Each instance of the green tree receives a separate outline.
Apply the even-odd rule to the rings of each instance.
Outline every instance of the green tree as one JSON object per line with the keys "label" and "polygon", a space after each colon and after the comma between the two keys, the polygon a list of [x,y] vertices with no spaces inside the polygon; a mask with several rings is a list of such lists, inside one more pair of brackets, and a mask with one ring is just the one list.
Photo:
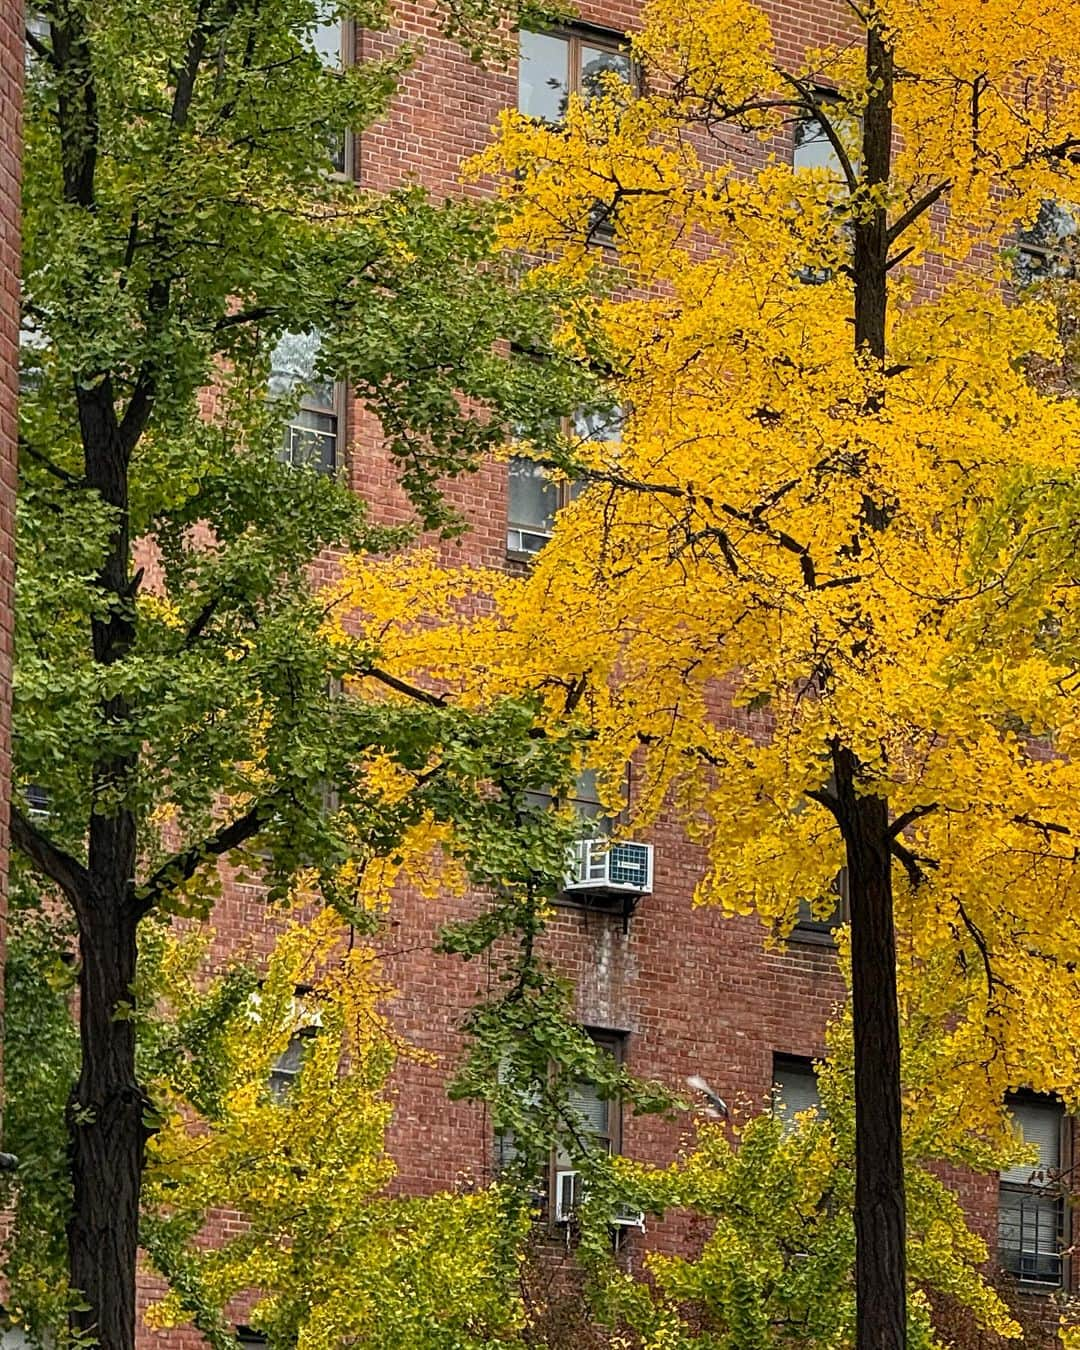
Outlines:
{"label": "green tree", "polygon": [[[217,889],[216,862],[251,844],[267,873],[270,903],[289,897],[301,866],[341,914],[363,921],[368,865],[396,857],[411,832],[455,820],[446,851],[508,858],[517,798],[481,783],[550,784],[562,774],[555,738],[528,736],[535,714],[524,699],[478,714],[413,691],[380,670],[378,641],[359,623],[346,642],[327,633],[309,567],[328,550],[394,552],[411,533],[376,526],[342,479],[281,462],[282,424],[292,407],[265,397],[273,352],[286,333],[316,349],[313,380],[347,379],[379,421],[420,525],[452,533],[457,525],[437,491],[440,479],[471,469],[513,420],[542,437],[552,415],[570,407],[571,366],[517,357],[551,347],[544,291],[517,291],[512,267],[492,258],[493,217],[483,206],[432,206],[414,191],[374,200],[329,173],[338,130],[359,131],[384,109],[411,52],[341,70],[325,67],[314,48],[318,24],[343,18],[376,29],[388,20],[381,2],[325,6],[310,0],[46,0],[29,42],[25,170],[24,384],[20,452],[13,843],[36,882],[54,887],[72,915],[78,951],[79,1070],[66,1110],[70,1166],[67,1241],[73,1328],[111,1350],[131,1350],[135,1331],[134,1283],[141,1181],[151,1114],[136,1068],[135,968],[139,925],[155,914],[207,915]],[[469,0],[446,11],[447,26],[476,48],[494,27],[494,12]],[[557,848],[538,839],[522,866],[556,871]],[[367,671],[384,696],[364,699],[345,680]]]}

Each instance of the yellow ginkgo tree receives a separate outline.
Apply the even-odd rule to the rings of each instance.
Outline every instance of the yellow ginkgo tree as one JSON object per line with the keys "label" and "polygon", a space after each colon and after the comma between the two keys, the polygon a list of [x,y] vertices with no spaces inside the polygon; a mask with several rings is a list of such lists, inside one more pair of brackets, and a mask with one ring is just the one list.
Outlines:
{"label": "yellow ginkgo tree", "polygon": [[[525,1211],[497,1187],[411,1198],[388,1192],[395,1170],[384,1141],[392,1110],[388,1081],[397,1053],[407,1054],[381,1009],[386,992],[371,947],[343,939],[340,922],[328,909],[309,923],[293,922],[280,937],[260,979],[254,965],[237,962],[210,982],[198,975],[206,941],[176,940],[162,930],[144,945],[144,978],[156,989],[155,1014],[144,1024],[145,1069],[161,1124],[150,1141],[141,1235],[153,1266],[166,1279],[168,1292],[149,1312],[151,1324],[167,1326],[192,1322],[215,1346],[235,1346],[235,1334],[225,1315],[239,1312],[273,1344],[329,1349],[348,1342],[394,1350],[416,1347],[490,1347],[519,1344],[525,1315],[517,1290]],[[223,1240],[219,1224],[224,1215],[232,1221]]]}
{"label": "yellow ginkgo tree", "polygon": [[[1080,200],[1080,4],[957,0],[848,4],[846,40],[794,57],[750,0],[652,0],[632,44],[642,88],[571,101],[559,128],[509,113],[476,170],[500,176],[509,208],[505,246],[542,259],[541,272],[595,282],[597,298],[565,313],[569,349],[601,356],[625,419],[621,439],[535,453],[550,469],[584,483],[527,579],[473,578],[492,600],[475,621],[445,611],[451,634],[403,626],[396,661],[479,698],[526,683],[548,694],[553,722],[572,704],[614,806],[631,756],[641,765],[631,815],[642,825],[673,799],[708,861],[696,898],[790,929],[800,896],[831,907],[831,882],[847,869],[854,1047],[856,1291],[859,1350],[906,1344],[900,1013],[912,1005],[937,1023],[936,1106],[987,1137],[1001,1137],[1003,1094],[1020,1085],[1078,1100],[1080,1072],[1073,1029],[1080,1009],[1080,892],[1078,782],[1080,412],[1069,390],[1030,379],[1031,362],[1056,359],[1058,338],[1051,309],[1033,289],[1012,286],[1016,234],[1055,201],[1064,213]],[[793,166],[779,150],[794,138],[825,148],[817,167]],[[594,239],[600,219],[613,229],[617,270]],[[361,609],[373,583],[352,578]]]}

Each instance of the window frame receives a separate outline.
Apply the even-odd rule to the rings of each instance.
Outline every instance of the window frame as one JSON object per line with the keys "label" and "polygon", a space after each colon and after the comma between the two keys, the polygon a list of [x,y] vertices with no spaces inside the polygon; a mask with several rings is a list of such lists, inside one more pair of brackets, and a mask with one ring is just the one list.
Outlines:
{"label": "window frame", "polygon": [[[1058,1118],[1058,1166],[1046,1170],[1058,1172],[1058,1180],[1022,1183],[999,1176],[998,1189],[996,1259],[1000,1267],[1014,1279],[1025,1294],[1050,1295],[1071,1288],[1072,1274],[1069,1254],[1072,1238],[1071,1207],[1068,1202],[1068,1188],[1064,1180],[1070,1171],[1072,1159],[1072,1119],[1059,1099],[1050,1095],[1021,1090],[1007,1095],[1005,1103],[1007,1110],[1019,1106],[1053,1109]],[[1056,1212],[1056,1234],[1060,1249],[1056,1254],[1058,1273],[1056,1282],[1025,1274],[1007,1264],[1001,1240],[1001,1197],[1005,1194],[1048,1198],[1054,1201]],[[1025,1253],[1022,1246],[1011,1251],[1022,1265]],[[1033,1254],[1037,1261],[1041,1254],[1037,1246]],[[1031,1170],[1033,1174],[1040,1170],[1037,1163]],[[1039,1234],[1036,1220],[1036,1243]]]}
{"label": "window frame", "polygon": [[789,1076],[797,1075],[809,1079],[813,1084],[816,1098],[816,1107],[819,1119],[824,1118],[824,1108],[821,1103],[818,1085],[818,1075],[813,1057],[796,1055],[780,1051],[774,1051],[772,1057],[770,1093],[770,1114],[781,1121],[786,1130],[790,1128],[798,1111],[790,1115],[784,1115],[777,1109],[781,1105],[788,1107],[789,1103],[783,1102],[778,1090],[781,1086],[780,1076],[785,1073]]}
{"label": "window frame", "polygon": [[[848,870],[846,865],[840,868],[832,884],[837,898],[833,913],[828,919],[820,920],[814,919],[809,909],[812,902],[810,898],[800,896],[797,901],[797,914],[796,921],[788,941],[836,949],[836,930],[850,919],[850,902],[848,882]],[[802,917],[804,905],[806,909],[806,917]]]}
{"label": "window frame", "polygon": [[[512,510],[511,477],[508,464],[516,461],[535,465],[536,461],[530,459],[526,456],[512,455],[508,463],[507,487],[506,551],[507,559],[517,562],[530,562],[537,557],[552,536],[555,520],[559,512],[569,505],[573,498],[574,480],[567,478],[549,480],[556,493],[556,501],[552,511],[550,526],[545,528],[532,522],[515,521]],[[526,535],[543,538],[544,544],[534,550],[512,547],[511,536],[516,532],[519,538]],[[560,419],[560,423],[565,423],[570,419]],[[565,433],[565,427],[560,426],[560,431]]]}
{"label": "window frame", "polygon": [[[626,1062],[628,1032],[587,1026],[582,1028],[596,1046],[610,1054],[620,1070]],[[606,1139],[609,1157],[622,1155],[623,1135],[623,1102],[621,1096],[607,1099],[608,1115],[608,1128],[606,1134],[590,1131],[595,1137]],[[549,1221],[552,1226],[563,1228],[569,1220],[557,1219],[558,1191],[558,1178],[560,1174],[573,1168],[559,1168],[558,1163],[559,1143],[553,1142],[548,1159],[546,1185]],[[578,1080],[587,1083],[591,1080]]]}
{"label": "window frame", "polygon": [[[348,393],[347,383],[339,378],[328,382],[332,385],[330,401],[325,403],[313,397],[302,381],[298,379],[290,387],[287,395],[274,395],[268,386],[274,375],[273,358],[282,340],[290,333],[286,331],[279,334],[270,355],[271,364],[268,379],[267,396],[272,405],[276,398],[288,399],[291,405],[287,416],[281,419],[281,439],[277,454],[278,462],[293,468],[312,468],[319,473],[333,478],[345,465],[344,447],[347,433]],[[320,461],[298,461],[292,454],[293,434],[311,433],[311,428],[304,427],[298,422],[299,415],[305,412],[333,418],[333,451],[331,463],[327,466]],[[294,398],[298,385],[301,390],[299,399]]]}
{"label": "window frame", "polygon": [[[339,37],[338,48],[338,64],[334,66],[322,61],[324,70],[344,72],[354,64],[356,59],[356,22],[348,17],[339,17],[336,23]],[[343,128],[340,133],[341,141],[341,168],[333,167],[327,173],[329,180],[337,182],[356,182],[357,176],[356,151],[358,147],[357,137],[351,129]],[[326,24],[317,25],[315,31],[328,29],[336,25]],[[316,43],[313,50],[321,57],[322,53]]]}
{"label": "window frame", "polygon": [[614,30],[582,23],[572,23],[544,28],[529,28],[526,24],[518,28],[517,90],[517,112],[535,122],[557,128],[563,125],[564,117],[554,120],[527,113],[522,107],[522,76],[524,63],[521,50],[521,34],[526,32],[564,42],[567,46],[567,73],[566,98],[582,94],[582,78],[584,69],[582,47],[592,47],[599,51],[626,57],[629,69],[628,89],[635,97],[641,90],[641,70],[632,57],[626,34]]}
{"label": "window frame", "polygon": [[[506,544],[505,553],[508,560],[517,563],[529,563],[537,557],[552,536],[558,513],[570,505],[583,485],[580,480],[564,477],[548,480],[555,490],[556,500],[552,512],[550,525],[545,528],[515,519],[512,507],[512,478],[510,467],[515,461],[534,465],[544,473],[543,466],[527,456],[511,454],[507,462],[506,527]],[[569,442],[576,438],[583,443],[591,438],[583,434],[578,420],[585,410],[577,409],[573,414],[558,418],[558,433]],[[529,534],[544,538],[544,544],[533,550],[512,547],[511,536],[515,531],[519,536]],[[608,442],[621,441],[622,432],[626,419],[626,408],[624,404],[617,409],[617,423],[613,417],[606,428],[617,425],[618,437],[608,437]]]}

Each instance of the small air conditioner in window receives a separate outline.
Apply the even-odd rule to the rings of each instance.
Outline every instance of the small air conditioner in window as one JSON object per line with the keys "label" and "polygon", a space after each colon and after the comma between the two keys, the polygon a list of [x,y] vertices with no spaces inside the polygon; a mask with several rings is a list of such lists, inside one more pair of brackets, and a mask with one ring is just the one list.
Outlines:
{"label": "small air conditioner in window", "polygon": [[[572,1221],[580,1208],[584,1193],[583,1177],[577,1170],[558,1170],[555,1177],[555,1223],[568,1223]],[[610,1226],[620,1228],[637,1228],[644,1233],[644,1213],[626,1205],[618,1205],[609,1220]]]}
{"label": "small air conditioner in window", "polygon": [[564,888],[566,892],[635,895],[651,894],[653,883],[653,845],[630,841],[613,842],[605,838],[585,838],[574,844]]}
{"label": "small air conditioner in window", "polygon": [[582,1179],[580,1173],[575,1170],[558,1170],[555,1176],[555,1223],[569,1223],[580,1206],[582,1195]]}

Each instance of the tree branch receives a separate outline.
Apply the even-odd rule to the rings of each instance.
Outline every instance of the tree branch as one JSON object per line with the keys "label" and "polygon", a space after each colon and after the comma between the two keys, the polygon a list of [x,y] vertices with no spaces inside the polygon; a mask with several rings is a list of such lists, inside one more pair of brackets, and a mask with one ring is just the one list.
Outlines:
{"label": "tree branch", "polygon": [[428,691],[412,685],[380,669],[373,667],[366,667],[363,673],[406,697],[433,707],[442,708],[446,706],[446,695],[436,695]]}
{"label": "tree branch", "polygon": [[52,841],[13,804],[10,809],[10,824],[11,842],[29,861],[36,870],[60,887],[72,905],[77,917],[84,915],[91,899],[92,889],[90,874],[86,867]]}
{"label": "tree branch", "polygon": [[938,865],[936,860],[922,857],[902,844],[895,838],[890,838],[890,853],[903,865],[913,888],[917,888],[926,881],[926,875],[925,868],[937,869]]}
{"label": "tree branch", "polygon": [[952,185],[952,181],[946,179],[938,183],[899,217],[887,231],[887,243],[890,248],[902,234],[924,213],[931,208]]}
{"label": "tree branch", "polygon": [[54,463],[53,460],[28,443],[24,438],[20,437],[18,441],[18,451],[20,455],[25,454],[41,465],[50,474],[70,488],[83,488],[87,485],[85,478],[75,474]]}
{"label": "tree branch", "polygon": [[889,836],[894,839],[900,835],[912,824],[920,818],[933,812],[939,808],[937,802],[913,807],[894,819],[889,829]]}
{"label": "tree branch", "polygon": [[825,133],[841,167],[849,193],[853,193],[857,190],[858,178],[850,158],[831,120],[824,112],[827,102],[812,85],[809,85],[781,68],[777,68],[777,72],[783,80],[792,86],[800,96],[803,108],[811,114]]}
{"label": "tree branch", "polygon": [[272,801],[264,800],[256,803],[240,817],[220,827],[205,839],[170,858],[135,892],[135,906],[138,917],[142,918],[161,902],[164,896],[192,878],[204,863],[234,850],[258,833],[272,815],[274,808]]}

